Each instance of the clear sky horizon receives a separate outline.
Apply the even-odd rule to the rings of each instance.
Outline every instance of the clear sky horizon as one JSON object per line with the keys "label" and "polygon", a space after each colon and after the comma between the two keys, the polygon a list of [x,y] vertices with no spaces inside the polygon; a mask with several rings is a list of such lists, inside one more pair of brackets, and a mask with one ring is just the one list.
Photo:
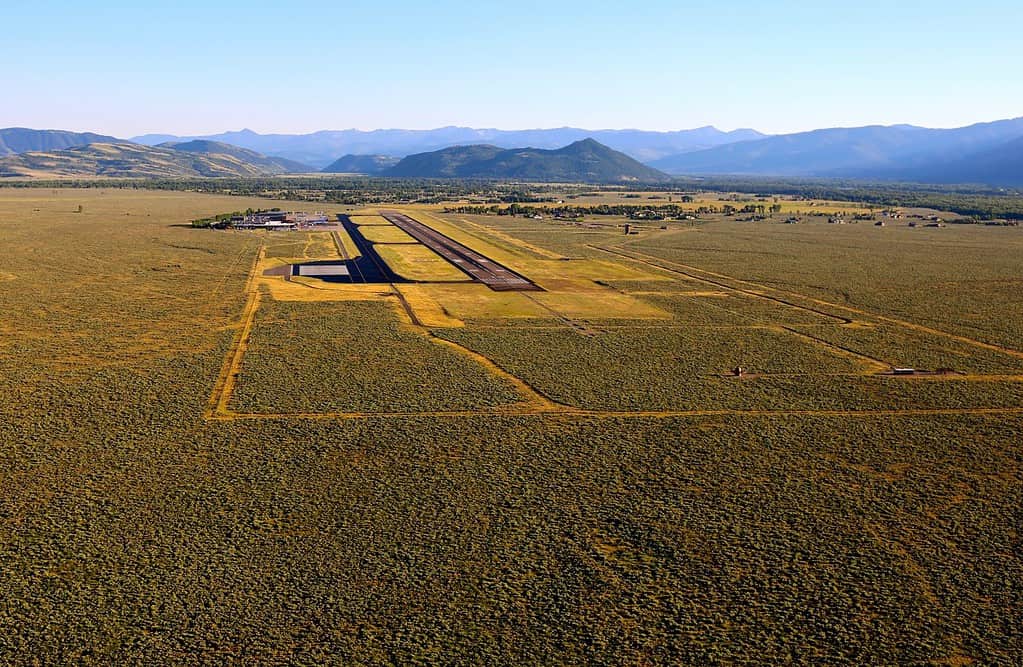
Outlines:
{"label": "clear sky horizon", "polygon": [[104,0],[87,3],[41,0],[4,7],[5,39],[0,42],[3,100],[0,125],[99,132],[125,138],[147,133],[198,135],[248,128],[263,133],[302,133],[325,129],[430,128],[453,125],[510,129],[572,126],[590,129],[623,128],[674,130],[713,125],[726,130],[749,127],[772,134],[827,127],[906,123],[931,127],[952,127],[1023,115],[1018,32],[1023,22],[1023,3],[1000,0],[864,2],[696,2],[661,0],[603,6],[595,2],[559,1],[480,4],[456,1],[367,3],[296,0],[288,4],[223,0],[144,3]]}

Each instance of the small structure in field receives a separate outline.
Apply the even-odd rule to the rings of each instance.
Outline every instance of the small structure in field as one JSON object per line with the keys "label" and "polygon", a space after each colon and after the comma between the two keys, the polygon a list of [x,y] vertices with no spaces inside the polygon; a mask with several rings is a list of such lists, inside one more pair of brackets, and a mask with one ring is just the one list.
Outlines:
{"label": "small structure in field", "polygon": [[320,211],[314,213],[298,212],[288,213],[285,218],[287,222],[293,222],[300,226],[318,226],[328,224],[328,216]]}
{"label": "small structure in field", "polygon": [[233,225],[236,229],[246,229],[251,230],[256,229],[260,229],[272,231],[278,230],[294,230],[297,223],[272,220],[264,221],[251,221],[247,220]]}

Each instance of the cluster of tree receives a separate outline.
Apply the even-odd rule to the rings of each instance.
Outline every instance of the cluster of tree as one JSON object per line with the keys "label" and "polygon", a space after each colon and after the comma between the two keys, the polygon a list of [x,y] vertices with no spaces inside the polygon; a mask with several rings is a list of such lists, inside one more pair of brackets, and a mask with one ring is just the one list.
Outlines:
{"label": "cluster of tree", "polygon": [[768,214],[773,215],[781,212],[782,208],[781,204],[776,203],[769,206],[762,204],[749,204],[740,208],[727,204],[720,207],[713,206],[707,207],[700,207],[711,213],[721,213],[727,216],[746,214],[759,216],[761,218],[766,218]]}
{"label": "cluster of tree", "polygon": [[446,213],[531,217],[537,215],[574,219],[589,215],[627,217],[632,219],[655,220],[684,219],[697,215],[723,214],[728,215],[749,214],[764,217],[780,212],[783,207],[779,204],[766,205],[760,204],[750,204],[743,207],[737,207],[729,204],[700,206],[694,209],[682,207],[677,204],[638,205],[634,204],[598,204],[585,206],[566,204],[538,207],[513,203],[507,206],[501,206],[496,204],[482,205],[464,205],[444,208]]}
{"label": "cluster of tree", "polygon": [[197,228],[208,228],[221,226],[229,222],[233,218],[253,213],[251,208],[244,212],[236,211],[229,213],[216,214],[216,215],[209,217],[191,220],[191,226]]}
{"label": "cluster of tree", "polygon": [[883,207],[926,208],[952,212],[976,221],[995,219],[1023,220],[1023,192],[979,186],[975,187],[886,183],[866,183],[859,181],[833,179],[827,180],[776,179],[722,178],[692,180],[693,187],[712,192],[753,192],[792,196],[808,200],[817,199],[852,202]]}
{"label": "cluster of tree", "polygon": [[684,217],[688,212],[676,205],[645,206],[618,204],[603,204],[588,206],[581,206],[564,204],[539,207],[513,203],[506,206],[495,205],[466,205],[446,208],[444,212],[465,214],[531,217],[541,215],[573,219],[579,218],[585,215],[598,215],[650,219],[662,219]]}
{"label": "cluster of tree", "polygon": [[254,209],[250,207],[244,211],[235,211],[228,213],[222,213],[209,217],[191,220],[191,226],[197,228],[211,228],[225,227],[233,219],[239,218],[259,213],[280,212],[280,208],[262,209]]}
{"label": "cluster of tree", "polygon": [[0,187],[43,188],[104,188],[185,191],[261,197],[272,199],[289,199],[351,204],[428,202],[461,199],[493,200],[501,202],[524,201],[555,201],[551,196],[522,190],[522,185],[495,182],[412,179],[338,177],[334,178],[317,177],[280,179],[271,177],[230,178],[152,179],[92,179],[0,181]]}
{"label": "cluster of tree", "polygon": [[[600,193],[619,192],[628,195],[649,191],[649,185],[632,184],[585,188],[541,183],[528,185],[491,180],[373,178],[344,176],[333,178],[315,177],[282,179],[274,177],[236,178],[140,179],[0,180],[0,187],[23,188],[93,188],[152,189],[203,192],[357,205],[384,203],[432,203],[455,200],[477,201],[482,204],[545,203],[595,196]],[[716,177],[695,179],[679,179],[666,190],[670,201],[693,202],[692,193],[705,192],[730,193],[751,192],[763,199],[773,196],[788,196],[808,200],[819,199],[851,202],[880,207],[920,207],[952,212],[970,220],[981,221],[996,219],[1023,220],[1023,192],[998,188],[864,182],[838,179],[816,180]],[[696,213],[725,213],[725,206],[697,209]],[[777,212],[776,205],[767,207],[767,212]],[[750,214],[767,215],[757,209]],[[604,214],[587,208],[587,213]]]}

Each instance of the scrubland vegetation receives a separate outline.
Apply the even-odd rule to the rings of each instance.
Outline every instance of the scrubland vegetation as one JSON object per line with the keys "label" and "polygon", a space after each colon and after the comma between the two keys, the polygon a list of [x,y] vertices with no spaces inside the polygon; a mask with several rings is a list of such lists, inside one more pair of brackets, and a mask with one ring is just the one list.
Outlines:
{"label": "scrubland vegetation", "polygon": [[[318,176],[310,177],[266,178],[151,179],[141,183],[137,179],[4,180],[0,180],[0,188],[76,188],[109,187],[129,189],[154,189],[227,194],[310,201],[322,201],[351,205],[394,204],[434,204],[458,202],[460,206],[490,206],[502,204],[557,204],[566,200],[576,203],[586,203],[588,198],[600,198],[610,191],[627,199],[616,204],[628,204],[634,194],[650,191],[650,183],[626,184],[596,188],[588,185],[572,186],[536,183],[526,184],[488,180],[418,179]],[[978,186],[958,186],[888,183],[868,183],[835,179],[800,180],[794,179],[702,177],[693,179],[679,178],[657,196],[660,201],[672,195],[675,201],[682,201],[698,192],[720,194],[747,193],[766,199],[778,196],[794,197],[804,201],[819,200],[844,202],[872,208],[899,207],[936,209],[953,213],[969,221],[996,219],[1023,221],[1023,198],[1018,190]]]}
{"label": "scrubland vegetation", "polygon": [[[959,226],[937,229],[899,227],[884,228],[856,225],[779,225],[739,224],[715,226],[711,233],[676,232],[669,240],[647,236],[628,247],[655,257],[841,305],[904,319],[988,342],[1017,347],[1023,338],[1023,320],[1017,314],[1021,281],[1019,256],[1023,249],[1023,235],[1018,228]],[[812,303],[808,304],[843,316],[849,312]],[[739,286],[735,281],[697,272],[700,276]]]}
{"label": "scrubland vegetation", "polygon": [[518,402],[514,388],[489,375],[484,368],[447,347],[430,342],[424,335],[403,329],[393,308],[388,303],[283,303],[266,300],[257,316],[238,387],[234,394],[234,407],[240,412],[416,412],[485,409]]}
{"label": "scrubland vegetation", "polygon": [[[718,219],[625,237],[620,231],[517,218],[470,218],[518,240],[574,259],[549,265],[601,260],[649,271],[649,277],[589,286],[661,308],[668,318],[560,317],[556,313],[487,319],[429,331],[403,323],[389,298],[299,303],[262,294],[230,407],[263,415],[258,418],[202,419],[247,301],[246,278],[262,244],[273,257],[302,257],[310,239],[190,229],[188,221],[260,204],[260,200],[173,191],[0,190],[0,614],[0,664],[267,663],[354,664],[1016,664],[1023,653],[1023,560],[1020,537],[1023,478],[1020,360],[1020,231],[1014,228],[880,229],[869,226],[750,224]],[[507,378],[429,334],[463,344],[573,411],[500,414],[523,398]],[[878,377],[872,363],[953,367],[969,375],[938,379]],[[329,412],[413,412],[461,409],[459,415],[331,418]],[[324,413],[318,418],[272,417],[275,412]],[[460,284],[435,291],[440,307]],[[750,377],[720,377],[741,363]]]}

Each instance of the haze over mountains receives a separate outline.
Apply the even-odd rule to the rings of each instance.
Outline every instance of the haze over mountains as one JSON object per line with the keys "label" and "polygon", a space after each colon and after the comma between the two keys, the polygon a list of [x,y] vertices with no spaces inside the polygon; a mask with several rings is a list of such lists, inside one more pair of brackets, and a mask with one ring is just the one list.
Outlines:
{"label": "haze over mountains", "polygon": [[[673,174],[739,174],[765,176],[836,177],[937,182],[994,183],[984,153],[1001,150],[1011,153],[1011,143],[1023,136],[1023,117],[953,129],[930,129],[907,125],[825,129],[740,142],[705,150],[690,152],[653,161],[651,165]],[[995,174],[1002,184],[1023,184],[1023,172]],[[953,173],[957,174],[953,180],[945,180]]]}
{"label": "haze over mountains", "polygon": [[60,150],[92,143],[115,143],[120,141],[114,137],[90,133],[80,133],[57,130],[36,130],[25,128],[6,128],[0,130],[0,156],[16,154],[32,151],[47,151]]}
{"label": "haze over mountains", "polygon": [[162,178],[248,176],[268,176],[309,170],[309,168],[277,158],[269,158],[246,149],[215,142],[195,142],[149,146],[123,143],[92,143],[60,151],[38,152],[27,152],[0,158],[0,176],[50,177],[91,176],[130,178]]}
{"label": "haze over mountains", "polygon": [[453,146],[486,144],[504,148],[530,147],[542,149],[555,149],[583,139],[590,138],[644,162],[689,151],[714,147],[733,142],[760,138],[766,136],[754,130],[743,129],[727,132],[710,127],[672,132],[658,132],[638,130],[591,130],[567,128],[508,131],[504,130],[447,127],[429,130],[403,130],[399,129],[322,131],[303,135],[271,134],[263,135],[247,130],[200,137],[177,137],[170,135],[146,135],[133,138],[134,142],[152,145],[189,139],[206,139],[233,144],[271,156],[283,157],[320,168],[326,167],[343,155],[381,155],[400,158],[417,153],[433,151]]}
{"label": "haze over mountains", "polygon": [[[588,139],[672,175],[740,175],[770,177],[809,177],[937,183],[965,183],[1009,187],[1023,187],[1023,117],[953,129],[931,129],[907,125],[823,129],[786,135],[766,136],[752,130],[720,131],[712,127],[672,132],[629,130],[590,131],[573,128],[515,131],[451,127],[428,130],[323,131],[305,135],[259,134],[246,130],[221,134],[210,138],[180,138],[165,134],[136,137],[134,143],[99,134],[13,128],[0,131],[0,172],[7,175],[118,175],[122,176],[267,175],[304,172],[357,173],[398,176],[417,163],[416,173],[458,174],[464,177],[531,178],[512,174],[547,174],[554,180],[592,180],[597,173],[614,180],[640,173],[634,165],[614,164],[619,158],[604,154],[610,168],[583,169],[575,174],[554,163],[565,157],[542,154]],[[79,148],[92,144],[117,145],[123,159],[119,162]],[[533,168],[496,155],[498,151],[533,151]],[[472,147],[472,151],[455,151],[411,162],[396,171],[400,159],[457,147]],[[155,153],[143,158],[146,147],[192,154],[192,159]],[[25,153],[62,153],[71,150],[71,154],[26,157]],[[547,166],[535,170],[541,155]]]}
{"label": "haze over mountains", "polygon": [[486,145],[460,146],[408,156],[393,167],[382,172],[383,176],[414,178],[475,178],[554,182],[649,182],[668,181],[670,177],[592,139],[584,139],[559,149],[551,150],[529,148],[507,149]]}
{"label": "haze over mountains", "polygon": [[308,173],[316,170],[307,165],[284,158],[266,156],[252,150],[225,143],[206,140],[193,140],[185,142],[167,142],[159,145],[159,147],[203,155],[222,155],[232,157],[242,163],[250,165],[264,169],[268,173]]}
{"label": "haze over mountains", "polygon": [[[974,182],[1004,187],[1016,187],[1023,186],[1023,136],[990,149],[971,154],[959,159],[952,159],[927,167],[917,168],[911,175],[921,182],[945,184],[968,183]],[[900,173],[896,169],[890,175],[898,179]],[[909,176],[903,176],[904,181]]]}
{"label": "haze over mountains", "polygon": [[377,175],[397,164],[402,158],[380,155],[358,155],[348,154],[340,158],[323,169],[322,173],[357,174]]}

